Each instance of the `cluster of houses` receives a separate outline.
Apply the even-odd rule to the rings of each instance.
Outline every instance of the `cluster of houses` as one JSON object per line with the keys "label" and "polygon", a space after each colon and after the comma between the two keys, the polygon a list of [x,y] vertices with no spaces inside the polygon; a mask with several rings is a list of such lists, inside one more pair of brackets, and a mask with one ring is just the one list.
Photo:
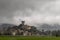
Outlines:
{"label": "cluster of houses", "polygon": [[7,31],[1,32],[2,36],[3,34],[8,35],[6,34],[10,35],[14,35],[12,36],[19,35],[28,36],[35,35],[39,35],[39,32],[36,27],[27,25],[25,25],[25,21],[21,21],[21,24],[17,26],[13,26],[13,27],[7,29]]}
{"label": "cluster of houses", "polygon": [[60,35],[60,30],[58,31],[49,31],[51,30],[44,31],[42,28],[42,31],[39,31],[35,26],[25,25],[25,21],[21,21],[21,24],[17,26],[15,24],[12,28],[11,26],[9,27],[5,30],[5,27],[3,31],[0,31],[0,35],[11,35],[15,36],[16,35],[29,36],[42,36],[40,35],[44,36],[49,35],[50,36],[54,35],[52,36],[56,35],[54,36],[59,35]]}

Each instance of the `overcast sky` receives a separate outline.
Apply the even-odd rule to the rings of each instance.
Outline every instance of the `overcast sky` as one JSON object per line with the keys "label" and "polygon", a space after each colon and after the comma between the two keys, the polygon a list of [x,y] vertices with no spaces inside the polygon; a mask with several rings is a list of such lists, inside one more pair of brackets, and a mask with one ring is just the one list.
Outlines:
{"label": "overcast sky", "polygon": [[19,24],[21,20],[25,20],[26,22],[26,24],[32,24],[30,25],[34,24],[47,23],[51,24],[54,23],[60,23],[60,0],[0,0],[0,23],[8,23]]}

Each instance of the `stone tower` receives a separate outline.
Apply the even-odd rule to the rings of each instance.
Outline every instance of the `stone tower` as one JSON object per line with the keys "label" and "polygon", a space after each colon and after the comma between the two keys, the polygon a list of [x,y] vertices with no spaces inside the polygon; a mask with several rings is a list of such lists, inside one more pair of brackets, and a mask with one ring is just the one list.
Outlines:
{"label": "stone tower", "polygon": [[24,25],[25,23],[25,21],[21,21],[21,24]]}

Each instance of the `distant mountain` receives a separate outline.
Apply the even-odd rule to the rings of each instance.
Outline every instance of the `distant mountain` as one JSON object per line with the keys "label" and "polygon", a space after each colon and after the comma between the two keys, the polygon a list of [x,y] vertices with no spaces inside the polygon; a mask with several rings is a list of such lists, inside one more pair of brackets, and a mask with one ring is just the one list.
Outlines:
{"label": "distant mountain", "polygon": [[9,27],[12,27],[17,25],[5,23],[1,24],[3,23],[0,23],[0,30],[5,30]]}
{"label": "distant mountain", "polygon": [[[47,30],[60,30],[60,25],[58,24],[41,24],[39,25],[38,25],[37,29],[40,30],[42,29]],[[3,30],[8,28],[9,27],[17,26],[17,25],[5,23],[0,23],[0,30]]]}
{"label": "distant mountain", "polygon": [[60,25],[58,24],[41,24],[43,25],[39,25],[38,29],[39,27],[39,29],[50,30],[60,30]]}

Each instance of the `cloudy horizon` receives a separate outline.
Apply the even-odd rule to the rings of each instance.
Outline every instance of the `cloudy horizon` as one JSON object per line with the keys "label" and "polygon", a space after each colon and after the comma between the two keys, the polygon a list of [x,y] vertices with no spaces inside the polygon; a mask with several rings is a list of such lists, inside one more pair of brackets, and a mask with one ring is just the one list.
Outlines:
{"label": "cloudy horizon", "polygon": [[52,24],[56,23],[60,24],[60,0],[0,0],[0,23],[8,23],[19,24],[21,22],[19,21],[25,20],[26,22],[26,24],[34,25],[44,23]]}

